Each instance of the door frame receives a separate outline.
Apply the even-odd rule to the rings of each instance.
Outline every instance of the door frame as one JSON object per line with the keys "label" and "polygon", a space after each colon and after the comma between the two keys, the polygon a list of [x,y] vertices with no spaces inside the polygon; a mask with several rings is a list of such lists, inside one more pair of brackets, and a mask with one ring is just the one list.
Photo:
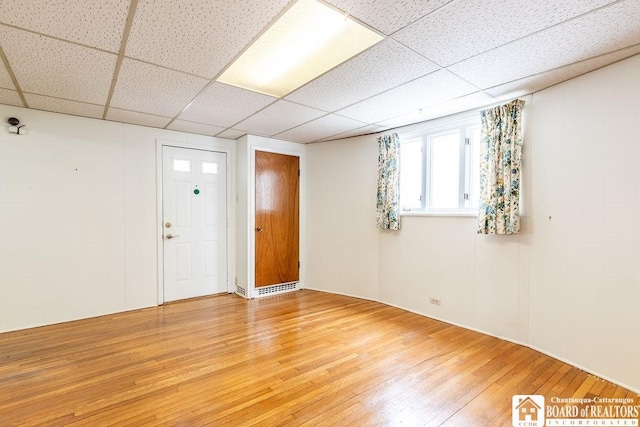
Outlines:
{"label": "door frame", "polygon": [[156,184],[157,194],[156,219],[157,265],[157,305],[164,305],[164,241],[162,237],[164,233],[163,222],[163,147],[167,146],[176,148],[191,149],[222,153],[226,155],[226,222],[227,244],[226,248],[227,254],[226,288],[228,293],[235,292],[235,285],[231,278],[235,276],[236,259],[235,254],[235,197],[235,174],[231,168],[234,163],[235,150],[217,145],[172,141],[156,139]]}
{"label": "door frame", "polygon": [[299,248],[299,256],[301,265],[299,274],[298,289],[303,287],[304,270],[305,266],[304,245],[305,216],[303,207],[305,198],[304,189],[305,188],[304,181],[305,177],[304,168],[304,153],[299,151],[290,150],[258,145],[250,145],[249,158],[249,196],[248,217],[249,221],[248,228],[248,275],[247,279],[248,285],[248,298],[254,298],[258,296],[258,292],[255,286],[255,263],[256,259],[255,246],[255,213],[256,205],[255,201],[256,157],[256,151],[287,155],[299,158],[300,177],[299,186],[299,236],[298,240]]}

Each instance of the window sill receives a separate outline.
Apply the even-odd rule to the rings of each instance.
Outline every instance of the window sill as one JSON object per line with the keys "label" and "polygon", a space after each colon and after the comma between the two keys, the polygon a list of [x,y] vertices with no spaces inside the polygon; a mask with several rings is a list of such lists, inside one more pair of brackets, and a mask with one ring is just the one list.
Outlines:
{"label": "window sill", "polygon": [[455,211],[401,211],[399,216],[416,217],[461,217],[474,218],[478,216],[478,213],[474,211],[473,212]]}

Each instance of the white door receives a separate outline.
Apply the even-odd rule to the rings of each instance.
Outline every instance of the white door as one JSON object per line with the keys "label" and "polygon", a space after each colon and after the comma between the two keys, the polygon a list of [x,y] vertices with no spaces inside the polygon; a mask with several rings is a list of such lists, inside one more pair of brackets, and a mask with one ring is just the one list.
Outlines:
{"label": "white door", "polygon": [[163,146],[163,220],[164,258],[163,262],[164,278],[164,301],[171,301],[219,293],[227,291],[227,282],[226,181],[227,177],[225,153]]}

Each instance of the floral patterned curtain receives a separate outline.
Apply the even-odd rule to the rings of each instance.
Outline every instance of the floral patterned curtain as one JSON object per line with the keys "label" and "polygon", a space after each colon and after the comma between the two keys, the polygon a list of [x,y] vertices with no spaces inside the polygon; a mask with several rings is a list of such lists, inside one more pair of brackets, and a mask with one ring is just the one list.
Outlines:
{"label": "floral patterned curtain", "polygon": [[518,233],[520,227],[519,206],[520,179],[522,148],[521,119],[524,100],[515,100],[505,105],[481,111],[480,186],[480,197],[478,223],[478,234],[511,234]]}
{"label": "floral patterned curtain", "polygon": [[377,138],[379,147],[378,162],[377,210],[377,227],[382,229],[399,230],[399,164],[400,146],[398,134],[389,135],[384,135]]}

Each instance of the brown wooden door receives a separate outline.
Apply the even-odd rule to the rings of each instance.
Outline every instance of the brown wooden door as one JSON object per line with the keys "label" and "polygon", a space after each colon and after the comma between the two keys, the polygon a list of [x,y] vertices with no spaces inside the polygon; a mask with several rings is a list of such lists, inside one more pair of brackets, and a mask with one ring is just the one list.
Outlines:
{"label": "brown wooden door", "polygon": [[266,152],[256,151],[255,160],[256,179],[255,210],[255,287],[285,283],[295,282],[299,280],[299,157]]}

